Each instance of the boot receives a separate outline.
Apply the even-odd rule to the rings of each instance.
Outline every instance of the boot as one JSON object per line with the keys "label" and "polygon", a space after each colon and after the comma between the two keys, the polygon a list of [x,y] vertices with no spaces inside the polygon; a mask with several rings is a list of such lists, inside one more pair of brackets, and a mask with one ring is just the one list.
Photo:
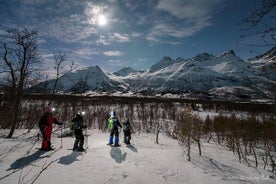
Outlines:
{"label": "boot", "polygon": [[115,146],[119,146],[119,137],[115,137],[115,142],[114,146],[117,147]]}
{"label": "boot", "polygon": [[82,151],[80,152],[84,151],[84,148],[83,147],[79,147],[78,150],[78,151]]}
{"label": "boot", "polygon": [[113,136],[110,136],[109,139],[109,143],[106,145],[112,145],[113,143]]}

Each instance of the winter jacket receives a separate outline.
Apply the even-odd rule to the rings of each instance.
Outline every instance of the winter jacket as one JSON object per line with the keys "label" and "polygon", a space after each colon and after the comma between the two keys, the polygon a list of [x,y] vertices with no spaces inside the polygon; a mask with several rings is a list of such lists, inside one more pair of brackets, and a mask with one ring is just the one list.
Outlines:
{"label": "winter jacket", "polygon": [[130,135],[131,133],[131,127],[129,121],[127,121],[123,123],[123,130],[124,134]]}
{"label": "winter jacket", "polygon": [[84,121],[82,116],[78,114],[77,113],[76,117],[71,120],[72,124],[73,122],[72,129],[75,130],[81,130],[85,128],[86,128],[88,127],[84,125]]}
{"label": "winter jacket", "polygon": [[118,127],[122,128],[122,126],[119,121],[116,117],[110,117],[108,120],[108,126],[109,130],[114,131],[118,131]]}

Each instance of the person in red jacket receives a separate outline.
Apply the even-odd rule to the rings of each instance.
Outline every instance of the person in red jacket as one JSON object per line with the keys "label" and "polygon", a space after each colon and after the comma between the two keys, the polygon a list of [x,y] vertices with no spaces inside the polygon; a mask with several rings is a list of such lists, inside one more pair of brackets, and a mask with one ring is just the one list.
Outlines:
{"label": "person in red jacket", "polygon": [[45,113],[40,119],[38,124],[43,138],[42,141],[41,150],[52,150],[53,148],[51,146],[51,135],[53,126],[53,122],[55,124],[62,125],[63,123],[58,122],[56,118],[52,115],[52,109],[48,106],[45,111]]}

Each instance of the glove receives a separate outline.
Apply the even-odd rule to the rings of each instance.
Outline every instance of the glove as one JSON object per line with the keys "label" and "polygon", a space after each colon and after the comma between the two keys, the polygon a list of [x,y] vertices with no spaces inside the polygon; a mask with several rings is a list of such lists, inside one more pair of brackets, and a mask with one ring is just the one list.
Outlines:
{"label": "glove", "polygon": [[56,120],[56,124],[61,125],[65,124],[64,123],[57,121]]}

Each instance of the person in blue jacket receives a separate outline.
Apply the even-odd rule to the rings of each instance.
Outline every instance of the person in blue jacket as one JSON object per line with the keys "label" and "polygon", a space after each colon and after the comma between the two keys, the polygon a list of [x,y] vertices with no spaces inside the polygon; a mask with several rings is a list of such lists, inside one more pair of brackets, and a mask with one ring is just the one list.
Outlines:
{"label": "person in blue jacket", "polygon": [[114,142],[114,146],[116,147],[119,146],[119,127],[122,128],[122,126],[119,121],[115,114],[115,112],[111,112],[111,115],[109,119],[108,120],[108,130],[110,131],[110,135],[108,144],[106,145],[113,145],[113,137],[115,136]]}

